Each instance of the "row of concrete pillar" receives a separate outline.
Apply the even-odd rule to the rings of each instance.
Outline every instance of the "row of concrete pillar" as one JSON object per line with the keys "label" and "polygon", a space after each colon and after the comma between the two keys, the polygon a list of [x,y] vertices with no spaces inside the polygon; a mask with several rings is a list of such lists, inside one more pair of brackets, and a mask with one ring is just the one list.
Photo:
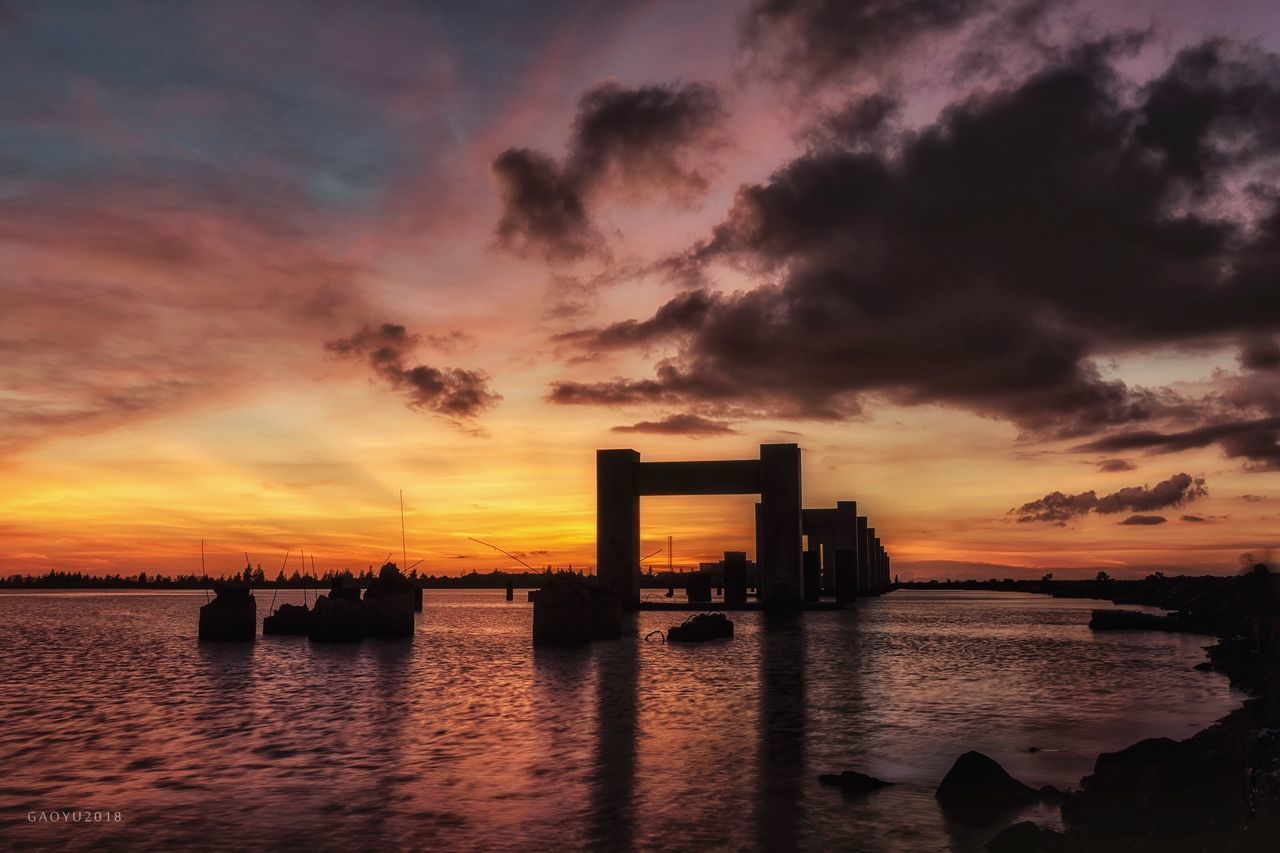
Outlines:
{"label": "row of concrete pillar", "polygon": [[856,501],[839,501],[834,508],[802,509],[802,530],[806,543],[803,555],[803,597],[806,602],[815,602],[825,595],[845,604],[860,596],[880,594],[889,588],[891,575],[890,556],[866,516],[858,515]]}
{"label": "row of concrete pillar", "polygon": [[[597,450],[597,570],[601,587],[619,596],[627,606],[638,606],[640,570],[639,502],[642,495],[759,494],[761,499],[756,505],[756,558],[760,573],[759,597],[763,603],[781,605],[818,600],[826,590],[844,603],[860,595],[880,593],[889,587],[890,557],[864,516],[858,516],[855,501],[841,501],[832,509],[802,510],[800,448],[794,444],[761,444],[759,459],[686,462],[642,462],[635,449]],[[731,563],[736,567],[739,552],[726,553],[726,574]]]}

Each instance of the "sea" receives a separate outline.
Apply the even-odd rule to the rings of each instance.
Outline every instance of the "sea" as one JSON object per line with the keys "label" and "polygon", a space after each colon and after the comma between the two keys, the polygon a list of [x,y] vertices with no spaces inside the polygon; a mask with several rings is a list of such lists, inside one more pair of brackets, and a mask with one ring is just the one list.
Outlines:
{"label": "sea", "polygon": [[[1041,804],[978,827],[955,822],[938,808],[933,791],[957,757],[970,749],[984,752],[1029,786],[1077,787],[1098,756],[1149,737],[1185,738],[1238,706],[1244,698],[1220,675],[1195,669],[1212,638],[1185,634],[1089,631],[1090,610],[1111,604],[1018,593],[900,590],[836,610],[781,616],[735,611],[733,639],[696,645],[665,644],[660,633],[688,614],[643,610],[621,639],[568,650],[532,647],[532,606],[521,589],[509,603],[503,591],[427,590],[412,640],[330,647],[299,637],[259,637],[250,645],[197,643],[201,591],[0,591],[0,846],[6,849],[217,850],[978,850],[1000,828],[1021,818],[1060,827],[1056,807]],[[856,798],[819,783],[819,774],[858,770],[894,784]],[[259,620],[268,613],[273,592],[256,592]],[[302,591],[281,591],[275,602],[303,603]]]}

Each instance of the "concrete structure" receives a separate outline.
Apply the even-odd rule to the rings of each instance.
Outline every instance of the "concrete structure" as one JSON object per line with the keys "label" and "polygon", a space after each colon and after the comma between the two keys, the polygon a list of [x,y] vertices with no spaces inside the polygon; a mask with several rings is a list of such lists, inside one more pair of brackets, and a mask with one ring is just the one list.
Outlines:
{"label": "concrete structure", "polygon": [[762,497],[756,511],[757,562],[761,572],[760,599],[767,605],[798,604],[802,593],[802,548],[800,448],[794,444],[764,444],[759,459],[700,462],[641,462],[639,452],[629,449],[597,450],[597,569],[600,586],[616,594],[628,607],[638,607],[640,571],[639,500],[642,495],[673,495],[758,494]]}
{"label": "concrete structure", "polygon": [[739,551],[725,551],[723,562],[724,603],[727,606],[739,606],[746,603],[747,595],[747,566],[746,553]]}
{"label": "concrete structure", "polygon": [[[859,594],[857,508],[856,501],[839,501],[834,509],[805,509],[802,514],[803,532],[807,539],[806,553],[820,565],[821,593],[835,596],[840,603],[849,603]],[[818,592],[805,587],[805,601],[818,601]]]}

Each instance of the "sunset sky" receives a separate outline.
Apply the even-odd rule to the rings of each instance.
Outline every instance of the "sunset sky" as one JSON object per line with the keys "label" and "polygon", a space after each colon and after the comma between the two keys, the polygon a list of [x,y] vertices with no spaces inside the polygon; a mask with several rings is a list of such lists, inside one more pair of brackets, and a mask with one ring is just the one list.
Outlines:
{"label": "sunset sky", "polygon": [[[245,551],[273,572],[288,548],[313,553],[318,568],[363,568],[400,549],[399,490],[404,491],[409,558],[434,575],[515,565],[469,540],[489,540],[535,564],[590,566],[595,556],[594,449],[631,446],[650,459],[754,458],[762,441],[801,444],[806,506],[857,499],[907,577],[1010,574],[1002,568],[1233,572],[1240,554],[1280,543],[1280,6],[1272,0],[1078,2],[1044,0],[437,3],[421,2],[0,2],[0,573],[198,571],[201,538],[214,574],[241,568]],[[673,539],[677,564],[753,547],[751,496],[644,499],[644,554]]]}

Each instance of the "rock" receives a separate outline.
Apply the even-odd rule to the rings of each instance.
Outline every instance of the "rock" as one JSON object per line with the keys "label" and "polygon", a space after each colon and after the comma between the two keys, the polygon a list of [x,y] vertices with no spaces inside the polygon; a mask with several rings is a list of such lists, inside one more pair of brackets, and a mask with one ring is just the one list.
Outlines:
{"label": "rock", "polygon": [[229,642],[254,641],[256,634],[256,601],[248,587],[237,583],[218,583],[213,586],[216,594],[214,600],[199,608],[198,638],[202,641]]}
{"label": "rock", "polygon": [[693,616],[680,625],[671,627],[666,635],[667,642],[702,642],[712,640],[733,638],[733,623],[722,613],[706,613]]}
{"label": "rock", "polygon": [[1022,821],[1005,828],[986,843],[985,849],[994,853],[1044,853],[1063,849],[1063,837],[1053,830],[1043,829],[1032,821]]}
{"label": "rock", "polygon": [[884,780],[854,771],[847,770],[837,774],[821,774],[818,778],[821,784],[840,788],[845,794],[865,794],[893,784]]}
{"label": "rock", "polygon": [[534,600],[533,641],[535,645],[576,645],[590,642],[592,635],[592,589],[585,581],[574,578],[552,577],[543,584]]}
{"label": "rock", "polygon": [[310,617],[311,613],[307,606],[303,605],[285,604],[281,605],[275,612],[263,620],[263,635],[305,635],[309,633]]}
{"label": "rock", "polygon": [[1067,795],[1061,807],[1064,820],[1095,835],[1181,836],[1238,828],[1245,818],[1241,774],[1235,765],[1228,743],[1199,748],[1188,741],[1178,742],[1165,738],[1146,739],[1118,752],[1102,754],[1096,761],[1094,773],[1082,779],[1080,791]]}
{"label": "rock", "polygon": [[1096,631],[1107,630],[1144,630],[1174,632],[1188,631],[1188,627],[1181,618],[1171,615],[1163,615],[1134,611],[1110,609],[1092,610],[1089,628]]}
{"label": "rock", "polygon": [[1056,803],[1061,801],[1065,795],[1064,792],[1052,785],[1046,785],[1037,790],[1037,795],[1042,802]]}
{"label": "rock", "polygon": [[1033,789],[1010,776],[997,762],[982,753],[971,751],[960,756],[939,785],[935,797],[950,816],[963,822],[986,823],[1004,813],[1036,802],[1037,796]]}

